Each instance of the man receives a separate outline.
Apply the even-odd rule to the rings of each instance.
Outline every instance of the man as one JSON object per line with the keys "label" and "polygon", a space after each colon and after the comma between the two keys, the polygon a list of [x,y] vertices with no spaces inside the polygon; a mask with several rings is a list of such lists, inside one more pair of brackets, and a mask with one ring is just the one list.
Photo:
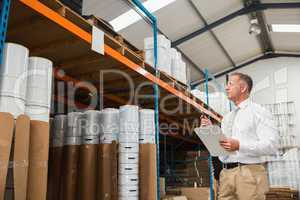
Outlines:
{"label": "man", "polygon": [[[253,85],[253,81],[248,75],[240,73],[233,73],[229,78],[226,88],[227,96],[237,106],[234,110],[224,116],[221,125],[223,133],[226,135],[226,139],[220,141],[220,145],[224,147],[228,151],[233,153],[228,156],[221,156],[219,157],[223,164],[223,169],[220,176],[220,200],[265,200],[265,192],[267,192],[269,188],[266,170],[263,163],[262,156],[269,155],[276,153],[279,143],[279,136],[271,113],[269,112],[261,106],[253,102],[249,99],[250,93]],[[205,126],[213,124],[208,118],[201,118],[201,125]]]}

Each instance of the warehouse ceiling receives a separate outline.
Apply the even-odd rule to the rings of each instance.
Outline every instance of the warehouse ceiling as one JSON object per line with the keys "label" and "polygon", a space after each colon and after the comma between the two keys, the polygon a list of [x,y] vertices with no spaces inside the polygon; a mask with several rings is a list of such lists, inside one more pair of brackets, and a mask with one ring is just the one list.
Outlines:
{"label": "warehouse ceiling", "polygon": [[[285,53],[292,54],[299,53],[300,49],[300,33],[284,33],[272,32],[268,29],[268,25],[275,24],[300,24],[300,1],[292,0],[228,0],[224,1],[216,0],[174,0],[169,4],[157,10],[155,13],[158,19],[158,24],[159,30],[171,40],[174,47],[176,47],[184,53],[190,62],[187,61],[190,68],[190,75],[191,81],[202,79],[204,75],[200,72],[207,68],[213,74],[217,74],[241,65],[246,62],[266,54],[279,53]],[[119,31],[126,39],[139,48],[143,49],[143,39],[152,35],[152,27],[144,20],[140,20]],[[98,16],[108,21],[112,21],[112,16],[117,17],[131,9],[131,8],[126,0],[110,0],[110,4],[109,9],[105,3],[97,3],[92,6],[102,12],[97,12]],[[249,34],[250,21],[255,18],[261,29],[261,34],[257,35]],[[258,7],[267,4],[277,5],[271,7]],[[97,0],[83,0],[91,2],[100,2]]]}

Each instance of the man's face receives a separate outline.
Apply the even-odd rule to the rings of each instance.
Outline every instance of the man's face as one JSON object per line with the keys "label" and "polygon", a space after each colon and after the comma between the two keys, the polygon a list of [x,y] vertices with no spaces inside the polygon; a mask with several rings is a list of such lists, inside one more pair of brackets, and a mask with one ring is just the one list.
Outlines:
{"label": "man's face", "polygon": [[233,101],[237,99],[241,96],[243,90],[243,86],[242,82],[238,76],[232,75],[234,76],[230,76],[226,87],[226,91],[227,93],[228,99]]}

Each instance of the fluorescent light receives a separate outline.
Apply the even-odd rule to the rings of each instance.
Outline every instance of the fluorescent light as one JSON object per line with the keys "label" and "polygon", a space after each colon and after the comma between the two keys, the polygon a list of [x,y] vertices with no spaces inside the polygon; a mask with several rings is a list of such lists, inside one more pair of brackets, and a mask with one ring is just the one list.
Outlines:
{"label": "fluorescent light", "polygon": [[271,27],[271,31],[276,32],[300,32],[300,24],[272,24]]}
{"label": "fluorescent light", "polygon": [[[130,10],[116,18],[111,21],[110,22],[110,23],[114,28],[115,31],[119,31],[129,26],[142,19],[141,16],[134,10],[132,9]],[[153,13],[162,8],[176,1],[177,0],[149,0],[143,3],[144,7],[150,12]]]}

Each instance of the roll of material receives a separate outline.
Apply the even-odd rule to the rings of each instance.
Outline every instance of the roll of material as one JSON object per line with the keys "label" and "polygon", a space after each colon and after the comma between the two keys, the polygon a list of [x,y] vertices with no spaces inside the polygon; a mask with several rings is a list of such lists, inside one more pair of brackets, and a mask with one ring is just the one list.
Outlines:
{"label": "roll of material", "polygon": [[119,155],[119,164],[138,164],[139,158],[139,154],[137,153],[128,153],[120,152]]}
{"label": "roll of material", "polygon": [[48,182],[47,199],[50,200],[63,200],[62,197],[62,193],[61,189],[62,185],[62,179],[63,173],[62,174],[63,151],[63,146],[55,146],[50,148],[49,153],[49,165]]}
{"label": "roll of material", "polygon": [[125,186],[127,185],[119,185],[119,190],[118,188],[119,194],[119,196],[122,197],[133,197],[138,196],[139,190],[138,185],[128,186],[130,185]]}
{"label": "roll of material", "polygon": [[13,118],[17,119],[17,117],[25,113],[25,101],[22,99],[14,97],[6,96],[0,96],[0,112],[12,113],[11,114],[15,117]]}
{"label": "roll of material", "polygon": [[101,112],[99,111],[89,110],[91,111],[86,111],[82,116],[82,136],[86,137],[89,136],[98,136],[99,138],[100,132],[100,124]]}
{"label": "roll of material", "polygon": [[139,197],[137,196],[133,196],[135,197],[119,197],[119,200],[139,200]]}
{"label": "roll of material", "polygon": [[119,138],[119,142],[122,143],[139,143],[139,134],[137,133],[120,133]]}
{"label": "roll of material", "polygon": [[101,134],[115,134],[119,133],[119,122],[120,120],[119,111],[118,109],[110,108],[106,108],[101,111],[100,126],[101,124]]}
{"label": "roll of material", "polygon": [[140,130],[140,134],[155,134],[155,114],[154,110],[150,109],[141,109],[139,112],[139,118]]}
{"label": "roll of material", "polygon": [[[54,126],[54,130],[58,131],[62,131],[64,132],[66,131],[68,126],[67,121],[67,115],[56,115],[53,120]],[[60,134],[58,135],[57,136],[55,131],[54,134],[55,137],[59,137],[61,136]]]}
{"label": "roll of material", "polygon": [[119,152],[122,153],[122,152],[125,153],[138,153],[139,151],[139,144],[137,143],[120,143],[119,146]]}
{"label": "roll of material", "polygon": [[97,182],[97,149],[98,145],[91,144],[85,145],[87,144],[80,145],[79,171],[78,190],[78,194],[79,200],[96,200]]}
{"label": "roll of material", "polygon": [[80,145],[82,142],[82,128],[81,123],[82,117],[82,113],[78,112],[70,112],[72,113],[68,113],[67,121],[68,125],[68,127],[67,131],[65,135],[64,142],[65,145]]}
{"label": "roll of material", "polygon": [[157,143],[154,141],[156,141],[155,139],[155,135],[139,135],[139,143],[142,144],[153,144]]}
{"label": "roll of material", "polygon": [[117,153],[117,146],[116,142],[111,143],[113,144],[102,144],[98,145],[98,184],[99,186],[97,192],[97,200],[117,200],[118,188],[117,186],[118,184],[117,176],[118,172],[117,164],[118,160]]}
{"label": "roll of material", "polygon": [[31,120],[30,123],[30,138],[29,159],[28,178],[27,199],[34,200],[46,200],[47,186],[48,169],[49,149],[49,123],[39,121],[35,121]]}
{"label": "roll of material", "polygon": [[68,112],[67,119],[68,127],[79,127],[80,123],[81,125],[82,113],[80,112],[70,112],[69,114]]}
{"label": "roll of material", "polygon": [[67,131],[67,116],[65,115],[56,115],[53,120],[52,125],[53,123],[51,130],[51,142],[53,147],[62,147],[64,144],[64,138]]}
{"label": "roll of material", "polygon": [[126,185],[130,186],[134,185],[138,185],[138,174],[133,174],[131,175],[121,175],[119,176],[119,180],[118,184],[121,185],[125,185],[126,187]]}
{"label": "roll of material", "polygon": [[26,105],[25,110],[25,114],[30,117],[31,120],[33,120],[45,122],[49,123],[50,109],[48,107],[44,107],[33,105]]}
{"label": "roll of material", "polygon": [[138,166],[139,168],[138,164],[119,164],[118,167],[118,171],[119,175],[121,174],[125,174],[129,175],[134,174],[138,174]]}
{"label": "roll of material", "polygon": [[78,145],[67,145],[69,146],[64,146],[63,153],[63,160],[62,164],[63,166],[62,187],[62,191],[61,189],[63,200],[73,200],[77,199],[77,192],[78,186],[77,188],[78,176],[78,168],[79,156],[80,146]]}
{"label": "roll of material", "polygon": [[125,106],[121,106],[119,112],[120,110],[120,132],[139,132],[139,110],[138,106],[130,105],[123,105]]}
{"label": "roll of material", "polygon": [[139,160],[140,158],[139,171],[139,186],[140,190],[139,195],[139,199],[148,200],[156,200],[157,187],[156,184],[157,171],[156,166],[156,145],[154,144],[140,144],[140,150],[139,154],[140,154]]}
{"label": "roll of material", "polygon": [[21,45],[13,43],[5,43],[3,53],[3,60],[2,64],[0,68],[0,96],[7,96],[16,97],[25,100],[26,96],[27,73],[28,69],[28,60],[29,50],[25,47]]}
{"label": "roll of material", "polygon": [[116,141],[118,141],[117,134],[113,134],[107,133],[109,134],[101,134],[100,137],[100,143],[103,144],[110,144],[114,141],[118,142]]}
{"label": "roll of material", "polygon": [[51,91],[52,81],[52,65],[53,65],[51,61],[45,58],[37,57],[29,57],[28,68],[27,88],[26,95],[26,105],[42,106],[45,107],[50,108],[51,102],[51,95],[52,89]]}

